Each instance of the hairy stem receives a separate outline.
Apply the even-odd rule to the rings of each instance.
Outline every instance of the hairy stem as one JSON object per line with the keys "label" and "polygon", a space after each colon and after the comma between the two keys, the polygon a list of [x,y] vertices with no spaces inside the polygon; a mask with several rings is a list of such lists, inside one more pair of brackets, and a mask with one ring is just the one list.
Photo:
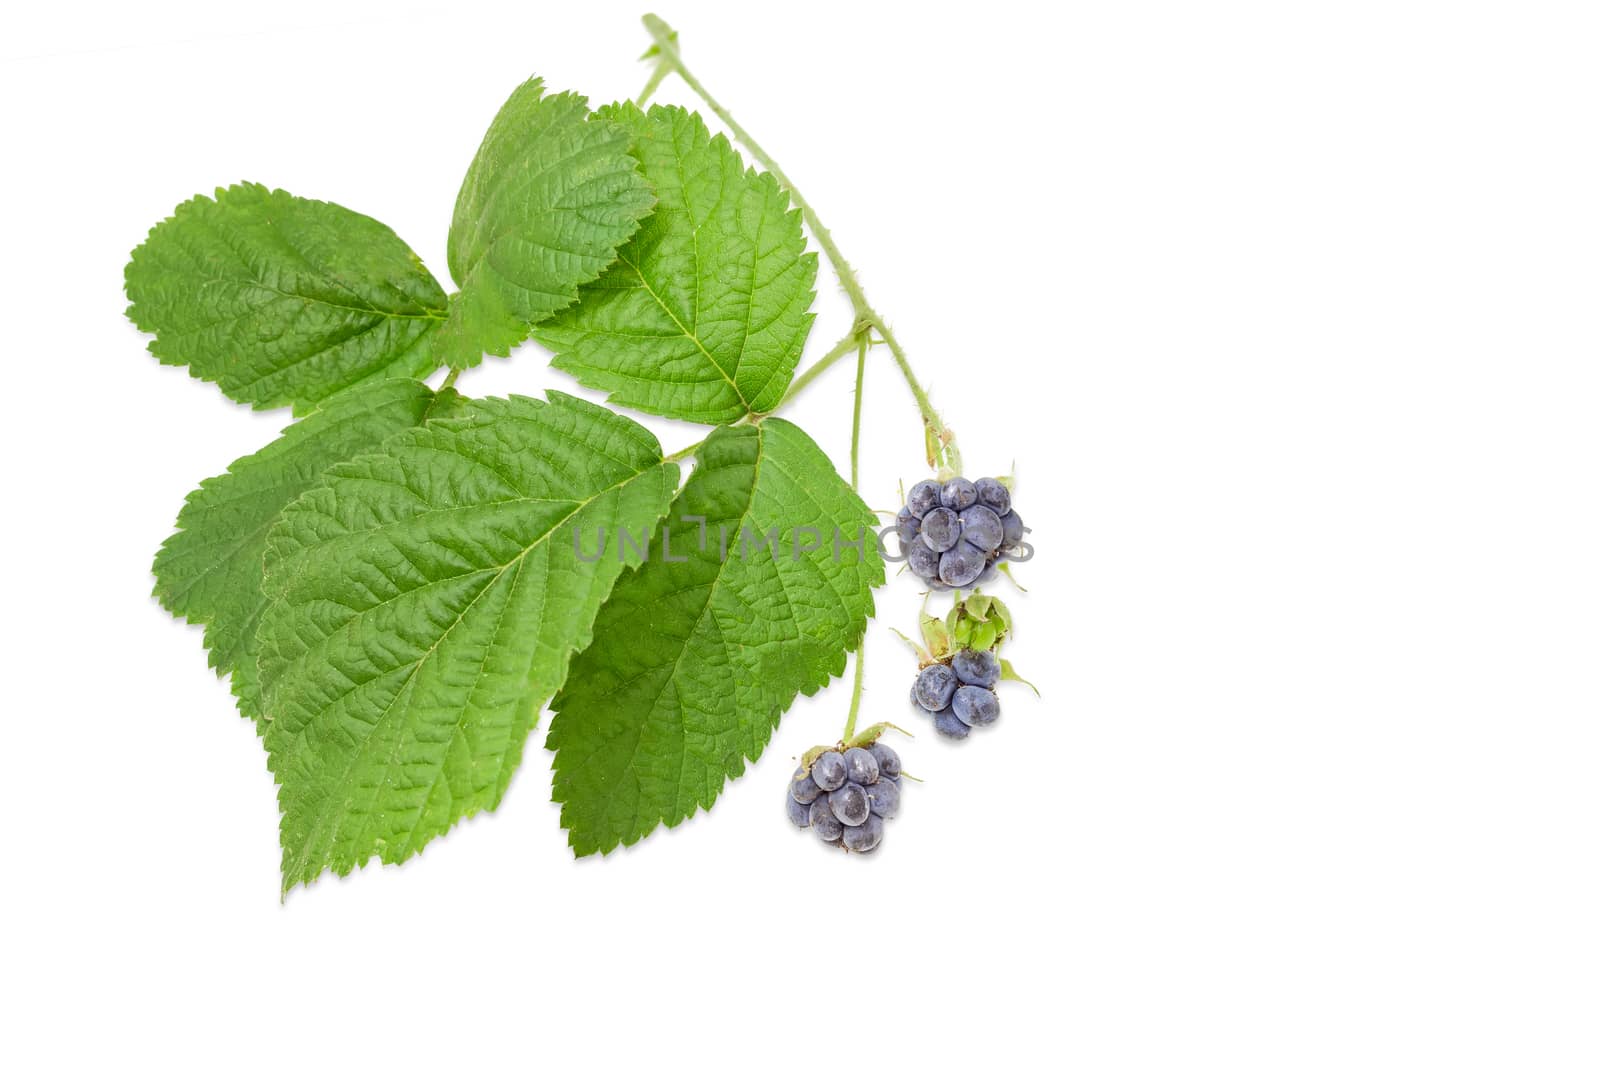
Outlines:
{"label": "hairy stem", "polygon": [[[886,324],[867,299],[857,277],[812,206],[777,163],[687,69],[678,50],[675,32],[659,17],[648,13],[642,20],[661,58],[646,88],[652,94],[667,70],[676,73],[719,119],[760,164],[764,166],[788,192],[829,261],[854,310],[857,325],[876,329],[889,347],[915,399],[928,434],[930,465],[941,463],[955,471],[960,471],[960,458],[952,431],[946,426],[913,373],[904,352]],[[840,342],[845,351],[836,355],[832,352],[795,383],[785,400],[824,368],[849,350],[848,342]]]}
{"label": "hairy stem", "polygon": [[859,456],[862,419],[864,377],[869,344],[868,338],[863,334],[860,339],[855,380],[855,392],[851,442],[851,487],[859,493]]}
{"label": "hairy stem", "polygon": [[941,462],[952,471],[959,474],[962,470],[962,460],[952,431],[943,424],[921,384],[917,380],[901,347],[889,327],[880,321],[875,326],[892,355],[916,401],[928,432],[930,445],[929,456],[930,465]]}
{"label": "hairy stem", "polygon": [[[858,336],[858,346],[851,442],[851,487],[859,493],[859,460],[865,366],[870,344],[870,334],[864,330]],[[854,665],[854,681],[851,702],[842,739],[847,742],[854,737],[863,687],[865,634],[857,649]]]}
{"label": "hairy stem", "polygon": [[856,349],[858,342],[865,340],[865,330],[860,327],[853,329],[825,354],[794,381],[780,402],[779,407],[789,403],[802,389],[836,362]]}
{"label": "hairy stem", "polygon": [[853,272],[848,267],[827,229],[823,227],[814,210],[775,161],[704,87],[684,65],[676,44],[676,34],[663,20],[652,14],[643,16],[643,22],[661,56],[661,67],[670,67],[706,104],[760,163],[786,188],[832,264],[859,315],[871,310]]}

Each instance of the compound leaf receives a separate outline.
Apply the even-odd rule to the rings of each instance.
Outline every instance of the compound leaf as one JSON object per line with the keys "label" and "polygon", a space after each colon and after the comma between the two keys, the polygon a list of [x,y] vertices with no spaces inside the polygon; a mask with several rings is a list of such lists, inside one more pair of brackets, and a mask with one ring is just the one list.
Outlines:
{"label": "compound leaf", "polygon": [[[411,380],[386,380],[357,387],[327,400],[316,411],[287,428],[278,439],[257,452],[233,462],[226,473],[203,481],[187,498],[177,520],[177,531],[164,543],[154,559],[155,595],[168,611],[191,623],[203,623],[211,667],[230,677],[241,712],[253,719],[261,718],[256,665],[256,628],[267,602],[262,591],[263,557],[269,530],[285,506],[314,485],[327,467],[378,447],[389,435],[420,425],[439,403],[428,386]],[[454,391],[445,391],[440,399],[455,399]]]}
{"label": "compound leaf", "polygon": [[782,713],[800,692],[811,694],[844,670],[846,653],[858,645],[873,607],[871,589],[883,583],[883,567],[873,536],[875,517],[806,434],[791,423],[769,418],[757,424],[718,428],[700,448],[696,470],[675,500],[658,550],[640,567],[623,576],[595,622],[594,642],[574,660],[572,671],[556,700],[547,746],[556,752],[554,790],[572,848],[580,855],[633,843],[664,821],[670,827],[715,800],[727,779],[741,775],[746,761],[758,758]]}
{"label": "compound leaf", "polygon": [[564,679],[571,654],[589,641],[592,621],[619,573],[640,555],[616,540],[618,528],[646,538],[669,504],[678,476],[649,431],[603,408],[554,393],[547,402],[520,398],[467,401],[462,412],[389,439],[379,451],[339,465],[285,511],[267,541],[265,589],[271,601],[258,632],[269,763],[279,783],[284,888],[312,880],[328,867],[343,875],[375,855],[385,863],[401,862],[461,818],[497,805],[518,763],[539,707]]}
{"label": "compound leaf", "polygon": [[657,195],[656,209],[601,278],[581,291],[581,299],[535,329],[535,338],[555,352],[554,365],[592,387],[609,391],[612,402],[669,417],[708,423],[726,422],[775,409],[788,386],[812,324],[816,255],[806,251],[800,216],[772,175],[746,169],[725,136],[712,137],[700,117],[681,108],[654,106],[647,114],[630,104],[602,108],[597,115],[617,122],[632,134],[634,154]]}
{"label": "compound leaf", "polygon": [[528,336],[529,327],[576,300],[579,286],[599,276],[654,203],[650,188],[628,151],[629,134],[616,124],[588,114],[585,98],[568,92],[545,97],[541,80],[534,78],[518,87],[495,117],[469,169],[459,193],[449,237],[449,266],[460,291],[452,300],[443,345],[447,363],[459,369],[477,364],[485,353],[503,356]]}
{"label": "compound leaf", "polygon": [[230,398],[262,409],[289,404],[302,413],[337,392],[363,382],[397,377],[422,378],[437,368],[436,337],[446,315],[447,297],[417,256],[386,225],[335,204],[300,198],[256,184],[241,184],[184,202],[134,251],[124,274],[129,317],[140,330],[156,334],[148,347],[164,364],[187,365],[192,375],[213,382]]}

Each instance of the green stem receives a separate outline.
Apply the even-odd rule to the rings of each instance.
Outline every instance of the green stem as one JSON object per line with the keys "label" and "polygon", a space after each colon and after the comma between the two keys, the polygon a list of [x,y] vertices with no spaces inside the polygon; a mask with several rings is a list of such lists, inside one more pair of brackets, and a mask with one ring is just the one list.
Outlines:
{"label": "green stem", "polygon": [[664,61],[657,63],[644,87],[636,98],[634,103],[641,109],[645,108],[649,101],[671,70],[670,65]]}
{"label": "green stem", "polygon": [[933,457],[940,457],[945,465],[959,475],[962,471],[962,460],[952,432],[942,423],[927,394],[914,375],[904,351],[888,326],[880,321],[875,326],[892,355],[916,401],[927,428],[930,440],[930,464],[936,463]]}
{"label": "green stem", "polygon": [[859,456],[862,419],[864,376],[869,345],[868,338],[863,335],[860,340],[855,382],[855,393],[851,442],[851,487],[859,493]]}
{"label": "green stem", "polygon": [[[890,348],[912,392],[927,431],[930,450],[930,465],[942,462],[956,472],[960,470],[960,459],[952,431],[946,426],[913,373],[904,352],[882,318],[870,304],[856,276],[812,206],[776,162],[686,68],[678,51],[675,32],[661,18],[649,13],[642,20],[660,55],[657,74],[670,67],[703,101],[759,163],[763,165],[788,192],[827,257],[854,310],[858,330],[863,325],[878,331]],[[821,361],[792,387],[786,398],[820,372]],[[649,88],[652,92],[660,80],[653,75]],[[828,363],[840,357],[829,352]]]}
{"label": "green stem", "polygon": [[[851,487],[859,493],[859,459],[865,365],[870,343],[869,334],[862,332],[859,338],[851,444]],[[842,740],[848,743],[854,736],[859,712],[863,686],[865,634],[857,648],[854,666],[854,682],[851,701]]]}
{"label": "green stem", "polygon": [[862,694],[864,661],[865,636],[857,648],[855,659],[854,682],[850,706],[843,735],[841,741],[848,742],[854,737]]}
{"label": "green stem", "polygon": [[453,387],[458,377],[461,372],[460,368],[451,367],[440,385],[440,391]]}
{"label": "green stem", "polygon": [[667,462],[679,462],[695,454],[704,444],[704,440],[685,447],[663,458]]}
{"label": "green stem", "polygon": [[807,385],[837,361],[855,350],[858,342],[864,340],[863,330],[859,327],[853,329],[824,355],[794,381],[779,404],[780,408],[790,402]]}
{"label": "green stem", "polygon": [[823,227],[815,212],[778,165],[720,103],[716,101],[684,65],[675,41],[676,35],[664,21],[651,13],[643,16],[643,23],[654,40],[661,58],[661,66],[669,66],[707,105],[749,151],[788,191],[838,273],[841,283],[859,314],[870,311],[870,307],[853,272],[848,267],[827,229]]}

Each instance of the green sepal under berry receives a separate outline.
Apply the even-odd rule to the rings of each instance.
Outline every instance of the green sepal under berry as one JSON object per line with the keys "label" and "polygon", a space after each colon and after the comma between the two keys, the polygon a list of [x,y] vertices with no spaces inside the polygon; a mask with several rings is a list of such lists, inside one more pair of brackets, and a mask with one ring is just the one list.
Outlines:
{"label": "green sepal under berry", "polygon": [[947,626],[945,620],[924,612],[920,616],[919,620],[924,647],[918,651],[930,662],[935,661],[935,657],[946,657],[955,650],[953,637],[950,630]]}
{"label": "green sepal under berry", "polygon": [[829,751],[843,751],[849,748],[857,747],[866,748],[876,743],[887,731],[892,730],[909,737],[915,736],[909,731],[891,722],[879,722],[855,733],[852,737],[831,744],[813,746],[801,755],[800,764],[802,770],[810,768],[817,758]]}
{"label": "green sepal under berry", "polygon": [[279,784],[284,889],[313,880],[327,867],[342,875],[377,855],[385,864],[403,861],[463,817],[496,807],[507,788],[539,709],[565,678],[571,655],[589,642],[595,615],[624,567],[641,561],[618,534],[650,535],[670,501],[678,474],[648,430],[601,407],[553,392],[546,401],[519,397],[471,401],[455,414],[388,439],[378,450],[330,468],[322,482],[288,507],[268,537],[265,589],[270,601],[258,633],[269,764]]}
{"label": "green sepal under berry", "polygon": [[920,642],[896,632],[917,654],[919,670],[937,664],[947,665],[962,651],[994,651],[999,662],[1000,680],[1021,682],[1038,694],[1038,688],[1020,676],[1009,661],[998,656],[998,650],[1012,634],[1013,617],[1005,603],[996,597],[977,591],[963,598],[959,593],[949,612],[942,618],[923,612],[920,616]]}
{"label": "green sepal under berry", "polygon": [[[810,695],[844,670],[846,654],[858,646],[873,607],[871,591],[885,579],[869,510],[806,433],[784,420],[768,418],[761,423],[717,428],[696,453],[697,467],[672,505],[656,554],[621,578],[595,623],[594,642],[577,657],[557,699],[546,745],[556,753],[553,793],[574,852],[583,855],[633,843],[661,824],[674,825],[715,801],[726,783],[761,755],[781,715],[800,693]],[[833,529],[847,542],[865,537],[864,547],[835,552]],[[800,541],[806,527],[825,535],[817,550]]]}
{"label": "green sepal under berry", "polygon": [[468,170],[458,195],[449,235],[448,253],[450,272],[460,291],[451,298],[439,348],[444,361],[458,370],[478,364],[485,353],[502,357],[527,338],[532,327],[578,299],[578,287],[598,278],[650,211],[655,198],[629,150],[630,135],[622,126],[589,114],[585,98],[571,93],[545,95],[542,80],[534,77],[517,88],[495,116]]}
{"label": "green sepal under berry", "polygon": [[337,393],[360,383],[398,377],[421,379],[438,368],[437,337],[446,317],[447,296],[417,256],[387,225],[335,204],[300,197],[246,182],[183,203],[135,249],[126,268],[127,316],[139,329],[155,335],[147,347],[163,364],[187,366],[192,376],[216,383],[228,398],[262,409],[290,405],[300,415]]}
{"label": "green sepal under berry", "polygon": [[1002,601],[979,590],[963,600],[959,596],[944,620],[943,625],[950,639],[950,650],[956,651],[968,648],[981,651],[997,649],[1011,632],[1013,623],[1010,611]]}
{"label": "green sepal under berry", "polygon": [[1005,681],[1014,681],[1024,684],[1038,696],[1040,695],[1038,688],[1032,683],[1018,675],[1013,665],[1007,659],[1000,659],[1000,680]]}
{"label": "green sepal under berry", "polygon": [[924,611],[919,618],[921,643],[898,633],[918,654],[921,667],[946,661],[960,650],[997,650],[1012,633],[1012,616],[1007,606],[999,599],[979,591],[962,599],[959,592],[949,612],[942,619]]}
{"label": "green sepal under berry", "polygon": [[376,448],[391,435],[418,426],[431,416],[446,415],[460,398],[452,389],[436,393],[423,383],[409,380],[389,380],[359,386],[328,399],[315,411],[286,428],[277,439],[255,453],[235,460],[224,474],[204,480],[187,498],[177,520],[177,529],[154,557],[155,596],[168,611],[190,623],[204,624],[210,666],[228,676],[241,713],[261,723],[262,713],[259,696],[256,629],[268,602],[262,590],[263,558],[269,531],[287,504],[318,483],[324,469]]}

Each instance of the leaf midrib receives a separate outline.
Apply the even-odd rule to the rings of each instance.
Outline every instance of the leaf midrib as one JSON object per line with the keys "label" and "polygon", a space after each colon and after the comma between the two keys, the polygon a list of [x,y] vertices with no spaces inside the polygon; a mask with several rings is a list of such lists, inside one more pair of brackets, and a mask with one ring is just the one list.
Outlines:
{"label": "leaf midrib", "polygon": [[[570,513],[555,522],[504,565],[496,567],[494,575],[468,602],[452,622],[417,660],[411,664],[411,668],[380,716],[370,727],[371,732],[387,723],[394,711],[395,705],[406,693],[416,675],[484,595],[490,591],[512,565],[518,565],[527,554],[546,540],[561,526],[600,498],[624,487],[665,463],[664,458],[577,503]],[[346,797],[330,829],[323,826],[327,816],[326,810],[316,812],[307,830],[307,838],[294,865],[296,881],[305,882],[303,874],[309,861],[314,836],[321,832],[331,838],[348,815],[349,801]],[[352,770],[371,740],[370,732],[351,755],[337,784],[323,788],[342,790],[346,788]],[[452,735],[452,743],[461,730],[461,722],[466,710],[464,705],[458,712]],[[286,873],[284,893],[292,884]],[[318,715],[326,713],[325,707]]]}
{"label": "leaf midrib", "polygon": [[[632,772],[649,714],[653,714],[668,686],[674,684],[683,660],[688,651],[688,643],[699,631],[725,578],[728,562],[724,561],[707,588],[706,600],[687,634],[681,639],[669,673],[651,702],[645,720],[636,724],[634,740],[626,763],[619,773],[619,781],[611,786],[598,816],[607,816],[620,788],[620,777]],[[747,501],[736,519],[741,533],[755,506],[765,454],[767,434],[762,424],[755,424],[757,443]],[[799,625],[793,602],[781,574],[774,568],[773,577],[789,611],[790,620]],[[680,754],[680,772],[676,788],[681,797],[687,749]],[[636,809],[631,832],[638,832],[640,820]],[[581,768],[601,750],[597,750],[575,766]],[[693,801],[698,807],[700,799],[697,794]],[[597,841],[595,848],[600,849],[604,844]],[[724,655],[731,661],[724,646]]]}
{"label": "leaf midrib", "polygon": [[[678,328],[683,337],[691,341],[733,391],[740,405],[747,413],[751,411],[749,403],[735,381],[721,365],[695,333],[687,328],[646,278],[638,264],[619,253],[617,260],[630,268],[638,279],[641,286],[657,305]],[[698,264],[698,250],[696,256]]]}

